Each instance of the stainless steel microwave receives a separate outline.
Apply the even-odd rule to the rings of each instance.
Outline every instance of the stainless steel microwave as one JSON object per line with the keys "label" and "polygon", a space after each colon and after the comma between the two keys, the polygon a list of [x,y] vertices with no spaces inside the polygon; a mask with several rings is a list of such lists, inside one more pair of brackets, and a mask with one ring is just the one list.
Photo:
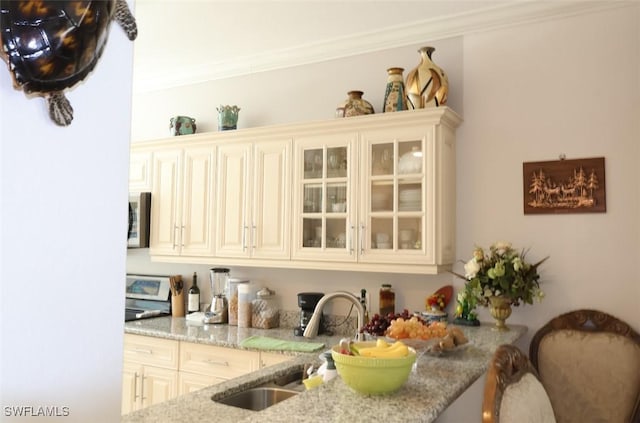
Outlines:
{"label": "stainless steel microwave", "polygon": [[151,196],[151,192],[143,192],[141,193],[130,193],[129,198],[129,211],[127,244],[129,248],[145,248],[149,247],[150,216]]}

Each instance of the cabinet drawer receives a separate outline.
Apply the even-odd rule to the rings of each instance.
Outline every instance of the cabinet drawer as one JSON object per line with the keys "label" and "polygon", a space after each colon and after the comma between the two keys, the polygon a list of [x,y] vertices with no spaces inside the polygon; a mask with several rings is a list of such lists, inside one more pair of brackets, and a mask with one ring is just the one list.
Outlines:
{"label": "cabinet drawer", "polygon": [[179,369],[183,371],[212,376],[222,379],[228,379],[246,374],[259,369],[259,353],[255,352],[209,345],[190,343],[181,342]]}
{"label": "cabinet drawer", "polygon": [[125,361],[172,369],[177,369],[178,363],[178,359],[179,345],[178,341],[170,340],[138,335],[129,334],[125,334],[124,341],[124,359]]}

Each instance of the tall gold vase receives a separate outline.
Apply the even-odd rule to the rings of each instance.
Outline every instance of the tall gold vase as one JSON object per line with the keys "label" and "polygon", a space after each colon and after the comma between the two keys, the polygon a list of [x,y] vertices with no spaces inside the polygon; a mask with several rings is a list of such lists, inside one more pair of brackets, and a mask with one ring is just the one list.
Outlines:
{"label": "tall gold vase", "polygon": [[492,296],[488,298],[490,302],[489,307],[491,316],[497,321],[494,328],[495,330],[504,331],[509,330],[509,329],[505,322],[507,318],[511,315],[512,311],[511,304],[511,300],[509,297],[501,296]]}
{"label": "tall gold vase", "polygon": [[408,99],[408,109],[416,109],[443,106],[447,103],[449,85],[448,78],[445,72],[433,62],[431,57],[435,49],[434,47],[426,46],[419,49],[421,60],[417,67],[411,70],[407,75],[406,88]]}

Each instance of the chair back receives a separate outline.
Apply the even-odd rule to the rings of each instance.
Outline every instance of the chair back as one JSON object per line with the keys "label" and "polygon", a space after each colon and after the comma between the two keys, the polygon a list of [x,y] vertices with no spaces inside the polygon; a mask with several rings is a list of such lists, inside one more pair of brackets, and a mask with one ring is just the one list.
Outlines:
{"label": "chair back", "polygon": [[485,383],[482,416],[482,423],[555,423],[554,413],[550,401],[544,388],[538,379],[536,371],[524,353],[514,346],[507,344],[499,347],[496,351],[488,369]]}
{"label": "chair back", "polygon": [[640,423],[640,336],[624,322],[602,311],[584,309],[563,314],[553,319],[536,332],[530,344],[529,356],[548,394],[555,412],[556,418],[559,423],[569,422]]}

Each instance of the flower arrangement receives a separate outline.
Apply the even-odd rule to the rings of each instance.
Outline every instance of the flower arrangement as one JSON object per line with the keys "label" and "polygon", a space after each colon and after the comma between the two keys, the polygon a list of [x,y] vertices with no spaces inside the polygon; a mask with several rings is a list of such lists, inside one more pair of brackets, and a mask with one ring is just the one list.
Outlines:
{"label": "flower arrangement", "polygon": [[490,246],[488,255],[481,247],[476,247],[473,253],[473,257],[464,265],[465,275],[453,274],[466,280],[464,298],[457,297],[460,306],[466,300],[466,307],[473,311],[476,302],[486,307],[489,303],[489,298],[493,296],[504,296],[509,297],[512,305],[517,306],[521,303],[533,304],[534,299],[541,301],[545,294],[539,287],[539,280],[540,276],[537,271],[538,266],[545,261],[548,256],[533,265],[525,261],[526,251],[516,251],[509,242],[497,242]]}
{"label": "flower arrangement", "polygon": [[435,309],[440,310],[444,310],[445,306],[446,306],[445,299],[445,295],[440,293],[435,293],[428,297],[427,298],[426,302],[427,310]]}

